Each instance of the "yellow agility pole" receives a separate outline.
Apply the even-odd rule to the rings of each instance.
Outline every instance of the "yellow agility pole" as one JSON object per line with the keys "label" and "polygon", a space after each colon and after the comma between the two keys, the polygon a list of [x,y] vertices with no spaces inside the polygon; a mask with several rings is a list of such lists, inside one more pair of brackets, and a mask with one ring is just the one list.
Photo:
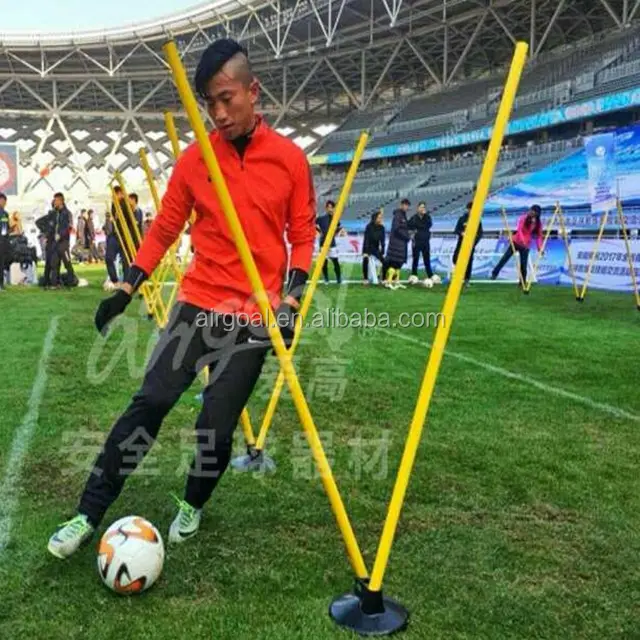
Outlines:
{"label": "yellow agility pole", "polygon": [[[525,63],[528,49],[527,43],[519,42],[516,47],[487,152],[478,183],[462,244],[459,258],[453,273],[452,281],[447,291],[443,307],[444,322],[438,324],[411,424],[383,530],[368,588],[369,595],[378,594],[379,604],[385,609],[381,591],[385,572],[424,425],[456,309],[461,293],[464,274],[469,261],[485,201],[487,197]],[[342,616],[342,624],[356,630],[348,616],[354,614],[354,607],[343,600],[333,604],[337,614]]]}
{"label": "yellow agility pole", "polygon": [[167,111],[164,115],[165,125],[170,143],[171,143],[172,151],[175,160],[177,160],[181,152],[179,144],[179,139],[176,126],[175,125],[175,121],[171,112]]}
{"label": "yellow agility pole", "polygon": [[[117,208],[128,223],[125,227],[125,235],[130,236],[132,258],[129,264],[133,264],[138,250],[142,242],[141,233],[130,206],[128,199],[129,198],[122,175],[117,170],[114,174],[114,178],[118,183],[122,191],[126,205],[126,214],[123,212],[119,202],[115,203]],[[159,326],[162,326],[163,318],[166,316],[164,304],[162,297],[158,299],[154,305],[151,301],[150,291],[157,285],[157,277],[155,273],[150,275],[148,282],[144,283],[142,288],[146,291],[146,301],[149,308],[149,314],[154,315]],[[132,234],[128,229],[133,229]]]}
{"label": "yellow agility pole", "polygon": [[631,281],[637,309],[640,311],[640,295],[638,291],[638,284],[633,261],[633,257],[629,240],[621,202],[619,198],[617,198],[617,211],[618,219],[621,229],[624,241],[629,265]]}
{"label": "yellow agility pole", "polygon": [[[118,198],[113,185],[110,186],[113,204],[115,211],[114,227],[118,240],[128,262],[131,265],[135,259],[136,251],[127,223]],[[143,285],[140,289],[140,292],[143,297],[149,318],[155,317],[157,323],[160,316],[158,310],[150,305],[148,288]],[[118,222],[121,226],[121,229],[118,228]]]}
{"label": "yellow agility pole", "polygon": [[[182,279],[182,272],[176,260],[175,256],[180,242],[179,238],[170,249],[158,270],[156,286],[152,289],[151,296],[151,302],[155,303],[158,298],[162,299],[164,285],[169,271],[172,269],[177,283],[181,283]],[[153,177],[151,169],[145,149],[141,148],[139,152],[142,167],[145,173],[146,178],[154,203],[156,213],[159,213],[161,208],[161,201]],[[168,315],[170,311],[170,307],[168,304],[164,313],[164,323],[168,323]]]}
{"label": "yellow agility pole", "polygon": [[188,80],[175,43],[171,41],[162,47],[172,72],[175,84],[202,152],[203,158],[237,248],[241,261],[249,279],[272,343],[288,383],[301,422],[304,428],[325,489],[328,496],[346,547],[347,553],[354,571],[359,578],[364,579],[368,574],[364,560],[326,456],[294,367],[291,357],[275,319],[275,315],[270,303],[227,186]]}
{"label": "yellow agility pole", "polygon": [[584,301],[593,265],[596,259],[597,253],[604,231],[609,214],[609,211],[605,211],[602,220],[599,231],[586,272],[582,289],[578,298],[579,303]]}
{"label": "yellow agility pole", "polygon": [[563,212],[559,202],[556,205],[560,225],[560,229],[567,254],[567,260],[569,271],[576,300],[579,300],[579,293],[571,254],[568,234],[565,223]]}
{"label": "yellow agility pole", "polygon": [[[323,245],[315,263],[314,269],[309,280],[299,312],[292,344],[289,352],[294,356],[300,341],[301,329],[310,308],[322,270],[322,266],[327,258],[334,235],[349,197],[350,191],[369,137],[368,132],[362,132],[358,143],[356,147],[351,165],[346,175],[345,181]],[[233,460],[232,464],[235,469],[241,471],[275,471],[275,463],[264,451],[266,440],[285,382],[284,373],[280,370],[265,413],[257,440],[255,442],[252,429],[250,432],[252,443],[247,440],[247,454]],[[251,427],[243,423],[246,438]]]}
{"label": "yellow agility pole", "polygon": [[530,291],[532,283],[536,279],[539,266],[542,257],[545,251],[547,243],[549,238],[558,213],[556,208],[551,219],[550,220],[546,230],[541,248],[532,267],[531,272],[527,280],[526,287],[527,292]]}
{"label": "yellow agility pole", "polygon": [[509,242],[516,265],[516,270],[518,275],[518,279],[522,290],[525,294],[529,292],[526,284],[523,279],[522,274],[520,253],[516,250],[505,209],[503,206],[501,210],[503,221]]}
{"label": "yellow agility pole", "polygon": [[[179,140],[174,118],[172,113],[167,111],[164,115],[166,131],[171,144],[174,159],[177,160],[181,152],[179,144]],[[181,274],[172,288],[169,299],[169,309],[173,306],[179,287],[182,278]],[[191,247],[191,237],[189,236],[187,255],[182,266],[182,272],[183,274],[189,264],[186,258],[190,255]],[[181,237],[176,243],[176,254],[181,244]],[[195,220],[195,216],[193,213],[190,218],[190,223],[193,224]],[[202,375],[207,375],[205,371]]]}
{"label": "yellow agility pole", "polygon": [[[327,259],[331,244],[350,194],[369,136],[368,132],[364,131],[360,136],[357,146],[334,212],[324,243],[318,256],[299,312],[300,316],[300,322],[295,333],[293,342],[290,349],[291,353],[295,354],[301,335],[301,327],[309,311],[321,275],[324,262]],[[268,432],[284,385],[284,374],[282,369],[279,374],[265,414],[256,446],[257,451],[263,450]]]}
{"label": "yellow agility pole", "polygon": [[[153,177],[151,169],[145,149],[141,148],[139,152],[141,163],[154,204],[156,215],[160,210],[161,204],[160,199]],[[167,256],[158,270],[156,282],[150,293],[150,303],[156,306],[158,299],[162,299],[163,288],[167,270],[168,256]],[[168,321],[169,308],[165,308],[162,326],[165,326]]]}

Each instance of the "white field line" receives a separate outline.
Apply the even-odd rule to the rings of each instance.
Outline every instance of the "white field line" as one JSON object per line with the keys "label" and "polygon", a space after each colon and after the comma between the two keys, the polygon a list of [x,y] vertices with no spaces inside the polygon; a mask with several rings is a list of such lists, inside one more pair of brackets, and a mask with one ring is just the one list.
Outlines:
{"label": "white field line", "polygon": [[[561,397],[617,417],[640,422],[640,417],[625,410],[605,403],[598,402],[590,398],[538,381],[528,376],[505,369],[457,352],[453,352],[447,349],[445,355],[486,370],[506,378],[518,381],[547,393]],[[376,330],[386,334],[426,348],[431,347],[430,343],[421,341],[416,338],[382,328]]]}
{"label": "white field line", "polygon": [[58,326],[58,318],[54,317],[51,321],[44,343],[38,364],[38,369],[29,400],[27,412],[15,435],[0,489],[0,555],[4,551],[10,540],[13,517],[18,505],[18,495],[22,466],[38,422],[40,406],[47,382],[47,367]]}

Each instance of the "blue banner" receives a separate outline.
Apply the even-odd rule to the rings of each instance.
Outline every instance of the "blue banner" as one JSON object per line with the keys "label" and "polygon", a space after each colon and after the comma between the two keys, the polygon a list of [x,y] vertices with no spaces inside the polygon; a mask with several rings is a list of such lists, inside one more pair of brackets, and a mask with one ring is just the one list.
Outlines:
{"label": "blue banner", "polygon": [[[640,239],[631,239],[629,243],[630,257],[623,239],[603,238],[599,246],[591,269],[589,288],[623,292],[634,292],[634,282],[640,278]],[[565,243],[560,238],[550,238],[546,244],[544,256],[540,256],[534,248],[530,253],[528,277],[533,276],[533,281],[544,285],[572,285],[569,266],[569,257]],[[494,267],[509,246],[508,240],[504,236],[499,239],[483,238],[475,248],[472,275],[473,279],[489,279]],[[457,240],[452,235],[448,237],[432,236],[430,245],[432,269],[443,277],[451,273],[453,255]],[[582,287],[596,244],[595,239],[570,239],[569,248],[577,286]],[[361,263],[363,234],[336,238],[337,251],[341,261],[352,263]],[[512,256],[498,276],[498,280],[516,282],[518,278],[518,260]],[[409,242],[406,267],[412,263],[412,246]],[[317,243],[316,256],[320,248]],[[420,274],[424,273],[420,263]],[[632,267],[635,277],[631,274]]]}
{"label": "blue banner", "polygon": [[[565,106],[510,121],[507,130],[507,135],[521,133],[546,128],[567,122],[579,120],[640,105],[640,88]],[[385,158],[426,152],[441,149],[463,146],[490,140],[493,127],[485,127],[476,130],[434,138],[419,140],[408,143],[369,148],[364,151],[363,159]],[[318,156],[312,164],[338,164],[351,162],[353,151]],[[371,144],[377,144],[375,138]]]}
{"label": "blue banner", "polygon": [[615,210],[616,206],[616,169],[615,146],[615,132],[608,132],[585,138],[585,152],[587,163],[591,209],[593,214],[597,214]]}

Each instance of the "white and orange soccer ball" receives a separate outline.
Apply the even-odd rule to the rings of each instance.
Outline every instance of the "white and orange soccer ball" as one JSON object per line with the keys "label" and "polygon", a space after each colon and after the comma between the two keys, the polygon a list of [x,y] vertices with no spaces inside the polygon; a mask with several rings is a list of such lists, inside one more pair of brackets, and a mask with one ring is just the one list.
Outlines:
{"label": "white and orange soccer ball", "polygon": [[145,591],[153,585],[161,574],[164,562],[165,553],[163,540],[157,529],[145,519],[137,516],[128,516],[113,523],[103,535],[99,544],[97,562],[99,575],[106,586],[118,594],[131,595]]}

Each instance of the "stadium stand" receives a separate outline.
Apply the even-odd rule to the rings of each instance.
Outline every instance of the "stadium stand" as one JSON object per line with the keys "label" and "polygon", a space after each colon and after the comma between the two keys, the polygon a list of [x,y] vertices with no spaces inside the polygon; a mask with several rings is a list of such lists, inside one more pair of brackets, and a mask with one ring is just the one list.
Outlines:
{"label": "stadium stand", "polygon": [[[640,84],[640,36],[637,29],[613,34],[578,49],[571,47],[542,56],[528,68],[523,78],[512,116],[514,120],[559,106],[635,87]],[[493,122],[499,101],[502,77],[498,74],[485,79],[466,81],[445,90],[434,90],[401,106],[395,114],[384,112],[353,112],[340,128],[328,136],[318,150],[320,154],[352,151],[360,129],[368,128],[372,131],[371,148],[408,142],[481,128],[489,125]]]}
{"label": "stadium stand", "polygon": [[[470,198],[479,175],[483,157],[479,154],[469,154],[454,160],[429,161],[425,158],[417,163],[383,167],[365,167],[360,170],[354,182],[351,195],[342,217],[345,228],[355,231],[363,229],[372,213],[382,208],[389,211],[396,206],[400,198],[408,197],[414,206],[420,201],[425,201],[431,214],[438,217],[459,214]],[[579,138],[565,141],[558,141],[503,151],[492,185],[493,190],[510,186],[520,181],[527,175],[563,157],[574,153],[580,143]],[[323,207],[327,198],[337,199],[345,177],[344,170],[324,168],[316,173],[316,190],[318,197],[318,213]]]}

